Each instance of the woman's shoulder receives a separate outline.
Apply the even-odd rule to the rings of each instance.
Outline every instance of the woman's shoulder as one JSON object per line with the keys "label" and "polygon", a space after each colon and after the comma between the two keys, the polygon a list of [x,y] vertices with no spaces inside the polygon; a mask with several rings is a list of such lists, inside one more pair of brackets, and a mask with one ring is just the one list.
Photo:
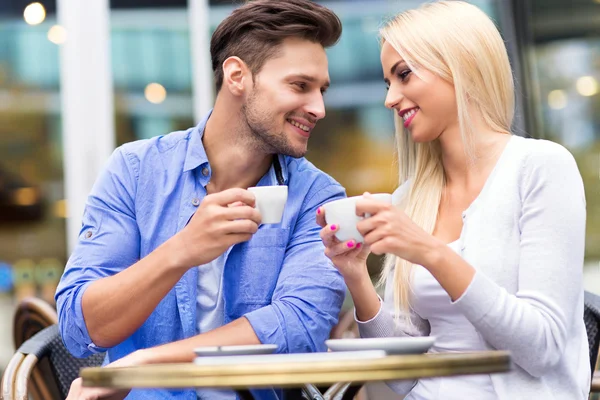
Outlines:
{"label": "woman's shoulder", "polygon": [[549,140],[532,138],[528,137],[514,136],[513,140],[521,152],[518,152],[523,159],[526,165],[530,167],[537,167],[543,165],[565,162],[567,163],[574,162],[574,157],[565,147],[558,143]]}
{"label": "woman's shoulder", "polygon": [[520,151],[517,151],[520,159],[520,183],[522,187],[533,187],[543,184],[561,185],[566,181],[581,181],[581,176],[575,159],[568,149],[558,143],[549,140],[519,137],[515,137],[515,143]]}

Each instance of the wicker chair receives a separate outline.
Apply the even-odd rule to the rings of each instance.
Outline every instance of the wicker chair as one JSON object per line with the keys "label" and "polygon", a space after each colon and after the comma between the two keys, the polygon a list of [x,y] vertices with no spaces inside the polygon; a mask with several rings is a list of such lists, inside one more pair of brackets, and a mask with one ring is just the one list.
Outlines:
{"label": "wicker chair", "polygon": [[584,318],[588,339],[590,358],[590,363],[592,374],[592,380],[591,393],[600,393],[600,375],[594,372],[597,365],[598,355],[600,344],[600,296],[585,291],[584,298],[585,305],[584,310]]}
{"label": "wicker chair", "polygon": [[52,307],[40,299],[26,299],[18,306],[14,320],[14,337],[17,350],[10,361],[2,379],[0,397],[5,400],[29,400],[29,391],[33,400],[46,400],[65,399],[72,381],[78,377],[80,368],[90,366],[100,366],[104,358],[104,354],[97,354],[85,359],[78,359],[72,356],[63,345],[56,323],[57,319],[56,313]]}

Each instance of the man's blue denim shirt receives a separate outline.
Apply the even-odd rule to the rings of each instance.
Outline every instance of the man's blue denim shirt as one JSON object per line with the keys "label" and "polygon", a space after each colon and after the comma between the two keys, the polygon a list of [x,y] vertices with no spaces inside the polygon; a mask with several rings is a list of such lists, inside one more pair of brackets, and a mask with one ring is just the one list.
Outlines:
{"label": "man's blue denim shirt", "polygon": [[[93,343],[87,330],[81,306],[83,293],[93,281],[116,274],[145,257],[185,226],[206,194],[205,188],[211,177],[211,167],[202,143],[202,137],[208,116],[197,127],[163,136],[126,144],[115,150],[94,186],[86,204],[79,241],[67,264],[56,293],[60,331],[67,349],[78,358],[94,353],[107,351],[106,363],[114,361],[136,350],[156,346],[197,335],[196,311],[198,268],[191,268],[165,297],[144,324],[129,338],[111,349],[100,348]],[[243,316],[247,318],[262,343],[277,344],[279,353],[313,352],[326,350],[324,343],[337,321],[345,293],[345,286],[341,276],[326,257],[319,235],[320,228],[315,221],[317,208],[327,202],[345,197],[344,188],[305,159],[279,156],[283,178],[289,192],[282,223],[275,225],[262,225],[250,241],[238,244],[231,249],[223,272],[224,322],[228,323]],[[197,398],[195,391],[133,390],[127,399]],[[275,168],[271,168],[258,185],[278,185]],[[260,398],[274,398],[273,391],[264,391]]]}

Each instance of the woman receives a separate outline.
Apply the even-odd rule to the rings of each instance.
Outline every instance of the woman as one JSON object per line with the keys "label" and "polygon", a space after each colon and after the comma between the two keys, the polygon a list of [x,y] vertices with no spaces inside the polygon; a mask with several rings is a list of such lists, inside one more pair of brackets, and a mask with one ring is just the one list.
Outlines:
{"label": "woman", "polygon": [[[492,21],[479,8],[461,1],[441,1],[399,14],[382,29],[381,61],[388,92],[385,105],[396,113],[400,184],[394,195],[394,207],[365,198],[357,203],[357,215],[372,214],[356,226],[365,239],[365,247],[352,241],[340,243],[334,236],[339,226],[326,226],[322,207],[317,216],[326,252],[345,279],[356,306],[356,317],[362,337],[435,335],[436,339],[432,352],[476,351],[494,349],[511,351],[513,367],[510,373],[426,379],[415,382],[391,383],[393,389],[411,399],[587,399],[590,385],[590,368],[583,314],[582,272],[585,234],[585,197],[581,178],[572,155],[558,144],[511,135],[514,107],[514,86],[508,57],[502,38]],[[365,263],[369,252],[388,255],[382,277],[386,287],[383,304],[369,278]]]}

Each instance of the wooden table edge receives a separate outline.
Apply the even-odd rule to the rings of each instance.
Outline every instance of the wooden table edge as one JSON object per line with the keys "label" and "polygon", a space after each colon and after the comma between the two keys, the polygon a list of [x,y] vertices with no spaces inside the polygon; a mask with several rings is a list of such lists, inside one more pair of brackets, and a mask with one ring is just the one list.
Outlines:
{"label": "wooden table edge", "polygon": [[280,387],[297,386],[305,383],[322,384],[330,384],[338,382],[363,382],[416,379],[425,377],[470,374],[500,373],[509,371],[511,366],[510,356],[508,352],[494,351],[493,352],[432,354],[412,356],[396,356],[352,362],[344,361],[288,364],[276,364],[272,365],[252,364],[214,368],[214,366],[199,366],[192,364],[166,364],[119,368],[85,368],[80,371],[84,386],[120,388],[168,388],[213,387],[217,388]]}

